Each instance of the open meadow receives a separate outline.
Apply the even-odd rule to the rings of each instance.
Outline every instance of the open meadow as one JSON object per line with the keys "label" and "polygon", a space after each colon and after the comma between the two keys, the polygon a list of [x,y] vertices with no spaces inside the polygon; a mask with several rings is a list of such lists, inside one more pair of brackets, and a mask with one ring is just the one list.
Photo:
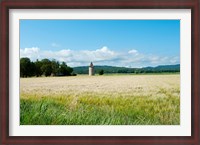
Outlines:
{"label": "open meadow", "polygon": [[65,77],[44,77],[20,78],[20,124],[23,125],[176,125],[180,124],[180,74],[158,74],[156,75],[117,75],[89,76],[85,75]]}

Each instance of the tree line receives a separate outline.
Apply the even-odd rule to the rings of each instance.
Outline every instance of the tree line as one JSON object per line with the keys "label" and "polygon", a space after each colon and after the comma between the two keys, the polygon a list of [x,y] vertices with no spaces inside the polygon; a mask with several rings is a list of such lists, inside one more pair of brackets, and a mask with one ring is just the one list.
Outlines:
{"label": "tree line", "polygon": [[[153,73],[179,73],[180,71],[180,64],[175,64],[177,65],[162,65],[155,67],[151,67],[135,68],[120,67],[110,66],[94,66],[95,74],[99,73],[102,69],[104,71],[102,72],[106,74],[113,73],[129,73],[136,74]],[[81,74],[87,74],[88,72],[88,66],[81,66],[79,67],[75,67],[73,68],[74,72],[74,73]]]}
{"label": "tree line", "polygon": [[66,76],[77,75],[71,72],[73,72],[73,68],[69,67],[65,62],[59,63],[61,62],[54,60],[56,59],[50,60],[45,58],[40,61],[38,59],[34,62],[32,62],[29,58],[25,57],[20,59],[20,77],[28,77],[35,76],[39,77],[43,75],[47,77],[48,76]]}

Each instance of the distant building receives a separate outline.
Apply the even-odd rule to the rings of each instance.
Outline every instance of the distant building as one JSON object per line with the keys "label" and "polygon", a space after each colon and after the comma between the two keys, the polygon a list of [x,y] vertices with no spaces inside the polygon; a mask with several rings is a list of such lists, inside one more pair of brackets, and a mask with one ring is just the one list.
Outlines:
{"label": "distant building", "polygon": [[92,62],[91,61],[89,68],[89,76],[93,76],[94,74],[94,66]]}

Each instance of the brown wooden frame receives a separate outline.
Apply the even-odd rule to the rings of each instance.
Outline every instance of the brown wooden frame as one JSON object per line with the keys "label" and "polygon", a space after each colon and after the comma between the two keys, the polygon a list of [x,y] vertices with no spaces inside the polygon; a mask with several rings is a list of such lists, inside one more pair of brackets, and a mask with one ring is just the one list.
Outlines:
{"label": "brown wooden frame", "polygon": [[[83,145],[88,144],[102,144],[106,145],[109,144],[138,145],[200,145],[200,91],[199,93],[200,85],[199,86],[200,78],[199,80],[200,57],[199,45],[200,39],[199,33],[200,19],[200,1],[198,0],[4,0],[0,2],[1,6],[1,33],[0,56],[0,91],[1,89],[0,96],[1,97],[0,106],[1,111],[0,118],[1,129],[0,136],[0,141],[2,145],[29,144],[45,145],[48,144],[79,144]],[[52,137],[44,136],[46,137],[37,136],[25,137],[9,136],[9,9],[75,9],[97,9],[95,8],[103,9],[192,9],[192,54],[191,59],[192,83],[192,95],[192,109],[191,107],[192,113],[192,135],[188,137],[178,136],[177,137],[167,136],[160,137],[156,136],[150,136],[146,137],[142,136],[137,137],[133,136],[118,137],[114,136],[90,137],[83,136],[79,137],[74,136],[72,137],[67,136],[65,137]]]}

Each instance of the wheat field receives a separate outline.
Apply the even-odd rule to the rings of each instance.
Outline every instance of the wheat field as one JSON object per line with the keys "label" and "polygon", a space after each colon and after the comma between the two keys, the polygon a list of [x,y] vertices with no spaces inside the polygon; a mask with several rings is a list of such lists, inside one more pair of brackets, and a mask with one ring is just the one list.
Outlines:
{"label": "wheat field", "polygon": [[40,125],[44,124],[55,125],[175,125],[180,124],[180,74],[158,74],[156,75],[117,75],[89,76],[85,75],[66,77],[56,77],[20,78],[20,124],[29,124]]}

